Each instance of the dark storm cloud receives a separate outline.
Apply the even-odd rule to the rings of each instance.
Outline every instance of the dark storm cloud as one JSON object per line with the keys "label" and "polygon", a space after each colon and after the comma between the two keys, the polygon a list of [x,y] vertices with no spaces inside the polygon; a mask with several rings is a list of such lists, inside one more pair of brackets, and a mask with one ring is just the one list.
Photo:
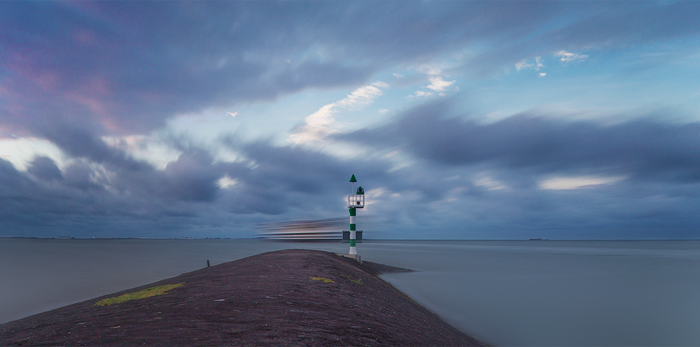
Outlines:
{"label": "dark storm cloud", "polygon": [[[169,163],[164,170],[157,170],[147,163],[133,158],[120,148],[110,146],[85,129],[66,126],[52,129],[57,132],[46,131],[47,137],[52,140],[70,157],[62,171],[52,159],[45,157],[38,157],[28,164],[26,172],[20,172],[5,160],[0,160],[0,205],[4,206],[0,218],[5,226],[2,234],[25,229],[36,235],[53,236],[60,230],[65,229],[73,234],[103,232],[111,236],[125,236],[120,233],[152,227],[151,235],[157,235],[165,230],[187,229],[191,225],[202,224],[199,216],[202,211],[201,205],[214,202],[220,189],[216,182],[221,176],[208,152],[193,148],[186,148],[178,159]],[[43,234],[43,230],[50,231],[55,234]],[[182,219],[189,220],[184,225]]]}
{"label": "dark storm cloud", "polygon": [[326,154],[294,146],[278,147],[260,141],[241,145],[228,139],[228,146],[240,152],[247,160],[239,162],[218,164],[219,169],[230,177],[237,180],[237,184],[230,189],[231,193],[227,198],[229,208],[233,211],[243,213],[252,213],[279,214],[293,210],[300,211],[304,209],[327,209],[329,204],[335,209],[343,204],[338,199],[348,192],[342,189],[349,188],[341,183],[348,181],[350,175],[355,172],[362,172],[364,180],[377,180],[384,176],[384,172],[387,168],[386,164],[372,161],[360,160],[341,160]]}
{"label": "dark storm cloud", "polygon": [[170,193],[183,200],[198,201],[213,201],[219,188],[216,181],[222,176],[212,168],[212,159],[210,155],[202,150],[196,152],[184,153],[180,155],[177,161],[168,164],[163,175],[168,179],[168,189]]}
{"label": "dark storm cloud", "polygon": [[[157,170],[149,163],[134,158],[121,148],[109,145],[102,139],[86,128],[54,122],[52,127],[41,127],[45,137],[54,143],[68,155],[79,160],[66,169],[66,178],[69,184],[85,189],[107,187],[136,195],[146,195],[156,198],[170,198],[189,201],[213,201],[218,190],[216,181],[222,176],[211,168],[213,160],[207,151],[181,146],[182,153],[176,161],[170,162],[163,171]],[[58,169],[51,159],[45,158],[32,165],[28,171],[38,177],[44,177],[44,171]],[[53,175],[60,175],[60,171],[53,170]],[[96,165],[102,166],[105,170],[100,170]]]}
{"label": "dark storm cloud", "polygon": [[120,149],[108,146],[100,137],[95,134],[96,130],[86,128],[79,125],[75,126],[60,122],[51,122],[49,126],[41,126],[40,130],[43,136],[58,146],[67,154],[73,157],[89,159],[90,161],[101,164],[111,165],[118,168],[132,171],[147,170],[153,170],[149,164],[133,159],[126,153]]}
{"label": "dark storm cloud", "polygon": [[[29,164],[26,172],[20,172],[7,161],[1,160],[0,201],[4,209],[0,217],[7,228],[3,233],[28,230],[35,235],[52,236],[64,229],[77,236],[130,236],[134,234],[153,236],[183,232],[194,228],[245,228],[250,232],[258,222],[275,221],[264,216],[287,219],[310,218],[329,215],[336,216],[342,212],[342,197],[349,192],[348,176],[357,170],[362,180],[381,180],[387,167],[380,163],[362,160],[353,162],[340,160],[325,154],[296,147],[277,147],[265,142],[243,143],[236,141],[227,141],[229,147],[245,156],[245,161],[233,163],[215,162],[206,150],[182,143],[176,146],[184,152],[162,170],[157,170],[146,163],[131,157],[120,148],[109,146],[100,139],[77,130],[64,130],[60,132],[72,135],[56,141],[65,152],[73,156],[62,171],[51,158],[37,157]],[[220,188],[217,181],[225,175],[236,181],[235,185],[227,189]]]}
{"label": "dark storm cloud", "polygon": [[31,190],[32,181],[20,174],[10,162],[0,158],[0,193],[3,198],[8,199],[16,199],[17,201],[21,201],[24,191]]}
{"label": "dark storm cloud", "polygon": [[84,161],[76,161],[67,167],[65,171],[65,185],[70,188],[74,188],[78,190],[107,193],[106,192],[104,184],[107,183],[101,175],[97,175],[98,173],[95,169],[95,167]]}
{"label": "dark storm cloud", "polygon": [[63,178],[62,173],[56,164],[51,158],[41,156],[35,158],[30,164],[27,170],[28,173],[42,180],[50,181],[55,180],[59,180]]}
{"label": "dark storm cloud", "polygon": [[108,168],[84,159],[76,159],[61,172],[50,158],[37,158],[29,166],[27,172],[19,172],[8,161],[0,160],[0,203],[3,207],[0,217],[3,226],[0,235],[17,235],[18,231],[26,230],[30,235],[51,236],[61,234],[62,230],[76,236],[134,236],[133,232],[155,236],[179,230],[188,230],[192,225],[211,224],[201,219],[204,204],[211,203],[216,197],[219,187],[215,184],[219,177],[217,171],[213,169],[210,156],[190,151],[182,155],[164,170],[140,171],[136,172],[128,169],[121,169],[111,164]]}
{"label": "dark storm cloud", "polygon": [[[644,120],[610,125],[518,116],[487,125],[444,116],[451,114],[449,104],[438,103],[412,109],[387,126],[340,135],[335,138],[358,139],[383,154],[400,147],[415,164],[395,170],[383,155],[341,159],[300,146],[276,146],[264,141],[247,143],[227,138],[226,145],[241,156],[235,163],[215,162],[205,150],[182,145],[183,154],[163,170],[148,169],[133,170],[133,165],[120,155],[88,155],[75,160],[61,172],[56,172],[56,164],[46,157],[33,160],[26,173],[17,171],[9,162],[0,161],[0,202],[4,208],[0,217],[11,230],[30,230],[36,235],[55,236],[59,230],[85,230],[84,236],[147,236],[200,235],[206,230],[217,230],[224,235],[250,236],[256,223],[343,216],[343,197],[349,193],[348,175],[355,173],[366,190],[387,190],[384,194],[374,192],[368,198],[375,204],[368,210],[375,219],[362,220],[369,228],[383,237],[431,238],[433,230],[456,230],[441,237],[529,238],[534,230],[542,237],[584,238],[587,230],[596,230],[596,237],[605,238],[607,232],[623,238],[663,237],[664,230],[677,230],[674,235],[687,235],[687,227],[700,225],[690,209],[700,197],[700,184],[691,174],[695,168],[685,160],[696,158],[697,143],[694,125],[662,125]],[[539,189],[536,182],[549,174],[631,174],[629,168],[648,167],[646,179],[630,179],[603,188],[557,191]],[[474,177],[484,170],[509,188],[495,190],[476,183]],[[225,174],[238,183],[223,189],[215,183]],[[91,158],[117,158],[94,163]],[[466,227],[476,235],[459,232]]]}
{"label": "dark storm cloud", "polygon": [[608,125],[595,121],[570,121],[560,118],[539,117],[534,115],[517,115],[492,123],[484,124],[458,117],[451,117],[448,103],[441,102],[418,107],[405,113],[390,124],[379,128],[362,130],[337,137],[344,140],[385,145],[404,145],[412,154],[426,161],[446,165],[457,166],[487,164],[502,168],[535,170],[544,173],[559,172],[573,174],[623,174],[635,179],[656,179],[700,182],[700,124],[667,124],[646,119],[639,119]]}
{"label": "dark storm cloud", "polygon": [[[1,228],[4,235],[13,235],[15,228],[40,227],[50,226],[58,220],[69,218],[75,215],[86,215],[90,207],[88,195],[80,188],[67,181],[73,181],[71,172],[66,174],[67,178],[63,183],[52,179],[56,177],[50,158],[36,159],[30,167],[31,175],[17,171],[12,164],[0,158],[0,203],[3,207],[0,211]],[[33,180],[31,176],[37,177],[38,181]]]}
{"label": "dark storm cloud", "polygon": [[[349,175],[356,172],[362,181],[382,181],[387,165],[365,160],[350,161],[337,159],[326,154],[297,147],[277,147],[265,142],[244,143],[227,141],[229,147],[243,155],[245,160],[233,163],[215,162],[207,151],[182,145],[183,153],[162,170],[157,170],[123,153],[119,148],[109,147],[98,139],[75,136],[71,141],[61,142],[75,156],[62,171],[50,158],[39,157],[29,164],[27,172],[20,172],[7,161],[0,160],[0,203],[4,208],[0,216],[6,228],[0,235],[25,230],[33,235],[54,236],[64,231],[76,236],[157,236],[162,235],[171,236],[197,228],[196,237],[203,230],[216,229],[233,230],[238,228],[250,233],[257,223],[284,220],[342,215],[344,203],[342,197],[350,192]],[[232,187],[223,190],[216,182],[225,175],[236,181]],[[69,147],[89,144],[102,150],[80,151]]]}

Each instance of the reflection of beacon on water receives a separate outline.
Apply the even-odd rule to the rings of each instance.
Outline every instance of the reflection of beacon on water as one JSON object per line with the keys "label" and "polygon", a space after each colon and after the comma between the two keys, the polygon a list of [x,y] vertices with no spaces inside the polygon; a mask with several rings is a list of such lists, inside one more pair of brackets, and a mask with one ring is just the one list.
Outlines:
{"label": "reflection of beacon on water", "polygon": [[358,181],[353,174],[350,180],[354,194],[348,195],[348,205],[350,216],[350,231],[343,231],[343,243],[350,243],[349,255],[350,255],[360,261],[360,257],[357,254],[356,243],[362,243],[362,230],[356,230],[355,216],[356,218],[356,209],[360,208],[364,208],[365,200],[364,190],[361,186],[357,188],[357,190],[354,189],[354,183]]}

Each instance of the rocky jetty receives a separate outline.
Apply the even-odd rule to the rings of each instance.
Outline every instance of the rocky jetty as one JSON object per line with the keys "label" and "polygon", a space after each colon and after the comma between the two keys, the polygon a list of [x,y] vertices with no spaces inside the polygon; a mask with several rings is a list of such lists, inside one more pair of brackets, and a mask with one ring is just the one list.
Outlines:
{"label": "rocky jetty", "polygon": [[[148,345],[195,346],[483,346],[483,344],[451,326],[376,275],[381,273],[408,270],[367,262],[360,264],[332,253],[307,250],[285,250],[262,254],[188,273],[141,287],[86,301],[0,325],[0,345],[97,346]],[[151,296],[114,303],[102,300],[155,288],[165,289]]]}

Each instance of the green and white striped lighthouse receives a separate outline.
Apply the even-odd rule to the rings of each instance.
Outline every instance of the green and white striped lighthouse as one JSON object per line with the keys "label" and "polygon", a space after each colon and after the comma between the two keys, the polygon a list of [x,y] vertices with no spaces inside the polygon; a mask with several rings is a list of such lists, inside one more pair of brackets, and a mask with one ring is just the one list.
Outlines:
{"label": "green and white striped lighthouse", "polygon": [[359,256],[357,254],[356,244],[362,242],[362,230],[356,230],[356,223],[355,219],[356,215],[356,210],[359,208],[364,208],[365,200],[364,189],[360,186],[355,191],[354,184],[357,180],[353,174],[350,180],[352,184],[352,190],[353,194],[349,195],[347,200],[348,202],[348,207],[350,215],[350,231],[343,231],[343,242],[350,243],[350,247],[349,254],[359,260]]}

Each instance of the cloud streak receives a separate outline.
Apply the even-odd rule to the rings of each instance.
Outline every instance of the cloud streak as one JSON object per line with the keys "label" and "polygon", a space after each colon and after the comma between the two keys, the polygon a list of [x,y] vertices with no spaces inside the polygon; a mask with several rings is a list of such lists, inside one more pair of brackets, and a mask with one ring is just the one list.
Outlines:
{"label": "cloud streak", "polygon": [[567,121],[530,115],[517,115],[492,123],[483,125],[456,117],[450,117],[450,101],[431,103],[404,113],[392,123],[375,129],[365,129],[349,134],[338,135],[341,140],[373,143],[381,147],[388,145],[402,145],[414,155],[426,161],[449,166],[479,165],[485,164],[517,170],[533,170],[544,173],[560,172],[575,173],[593,172],[629,176],[631,180],[670,180],[689,183],[700,182],[700,142],[697,138],[700,128],[700,123],[672,125],[641,119],[610,125],[605,125],[592,121]]}
{"label": "cloud streak", "polygon": [[583,61],[587,59],[589,55],[582,54],[578,54],[567,52],[562,50],[554,54],[555,57],[560,57],[560,61],[563,62],[579,61]]}
{"label": "cloud streak", "polygon": [[300,144],[312,141],[320,141],[337,131],[334,127],[335,120],[334,114],[343,110],[357,110],[372,103],[374,99],[382,95],[382,90],[379,88],[388,88],[388,84],[380,81],[357,89],[350,94],[345,98],[333,103],[325,105],[305,119],[306,124],[294,133],[289,136],[288,142],[296,144]]}
{"label": "cloud streak", "polygon": [[454,84],[455,83],[454,79],[453,81],[445,81],[440,77],[432,77],[428,79],[430,80],[431,84],[426,87],[437,92],[441,92],[445,91],[446,88]]}

